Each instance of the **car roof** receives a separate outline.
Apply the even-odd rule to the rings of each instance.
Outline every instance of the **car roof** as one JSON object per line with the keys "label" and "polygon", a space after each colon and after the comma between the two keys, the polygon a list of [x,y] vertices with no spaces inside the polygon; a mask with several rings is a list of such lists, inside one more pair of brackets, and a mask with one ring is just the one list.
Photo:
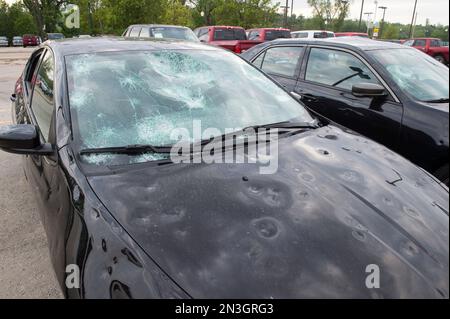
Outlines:
{"label": "car roof", "polygon": [[345,48],[354,49],[358,49],[364,51],[383,49],[408,48],[403,45],[395,43],[390,42],[378,41],[365,38],[357,37],[335,37],[337,38],[317,39],[304,39],[300,38],[290,39],[278,39],[270,42],[273,44],[284,44],[288,43],[295,44],[311,44],[329,46]]}
{"label": "car roof", "polygon": [[255,28],[249,29],[246,31],[259,30],[277,30],[286,31],[290,31],[290,29],[280,27],[278,28]]}
{"label": "car roof", "polygon": [[54,53],[63,56],[75,54],[86,54],[100,52],[138,51],[149,50],[170,50],[174,49],[179,50],[197,50],[222,51],[223,49],[195,42],[172,39],[138,38],[110,37],[105,37],[101,38],[75,38],[55,40],[50,40],[45,42],[44,45],[50,47]]}
{"label": "car roof", "polygon": [[188,27],[184,26],[174,25],[156,24],[134,24],[129,26],[128,27],[128,28],[133,27],[167,27],[182,28],[189,29]]}
{"label": "car roof", "polygon": [[309,32],[321,32],[334,33],[333,31],[323,30],[299,30],[297,31],[290,32],[293,33]]}

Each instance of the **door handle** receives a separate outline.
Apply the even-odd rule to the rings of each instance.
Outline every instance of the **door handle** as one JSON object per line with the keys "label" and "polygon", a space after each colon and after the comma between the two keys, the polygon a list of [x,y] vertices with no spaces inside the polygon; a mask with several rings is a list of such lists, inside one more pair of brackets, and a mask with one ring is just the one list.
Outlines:
{"label": "door handle", "polygon": [[17,94],[12,94],[10,97],[11,102],[15,102],[17,98],[16,95]]}
{"label": "door handle", "polygon": [[311,94],[303,94],[302,100],[310,102],[314,102],[318,101],[318,98],[315,96]]}

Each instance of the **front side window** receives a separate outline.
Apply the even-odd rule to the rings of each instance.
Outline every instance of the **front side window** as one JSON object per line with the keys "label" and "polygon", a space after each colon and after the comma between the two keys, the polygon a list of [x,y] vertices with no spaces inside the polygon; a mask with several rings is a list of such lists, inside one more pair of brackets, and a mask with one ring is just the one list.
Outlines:
{"label": "front side window", "polygon": [[441,47],[442,45],[441,41],[436,39],[432,40],[431,39],[430,46],[433,47]]}
{"label": "front side window", "polygon": [[310,53],[306,71],[305,80],[351,91],[354,84],[365,83],[370,83],[381,84],[376,77],[362,61],[353,55],[346,52],[335,50],[316,48],[312,48]]}
{"label": "front side window", "polygon": [[54,62],[53,57],[50,51],[47,51],[42,61],[35,79],[31,108],[44,140],[47,141],[49,136],[50,126],[54,108],[53,90],[54,74]]}
{"label": "front side window", "polygon": [[265,54],[264,60],[262,63],[262,70],[270,74],[274,74],[279,75],[290,77],[294,77],[296,72],[298,62],[301,55],[304,49],[303,47],[275,47],[267,50]]}
{"label": "front side window", "polygon": [[108,147],[141,144],[162,145],[171,145],[176,142],[171,134],[174,129],[183,128],[192,133],[194,120],[199,120],[203,128],[216,128],[222,132],[227,128],[242,128],[253,125],[279,122],[294,119],[304,122],[312,121],[311,116],[299,103],[259,71],[232,53],[227,51],[193,50],[164,50],[152,51],[114,52],[66,56],[66,63],[68,82],[69,103],[75,136],[79,136],[81,147],[85,148]]}
{"label": "front side window", "polygon": [[405,92],[417,100],[424,101],[433,101],[448,100],[449,96],[449,70],[446,66],[418,50],[406,48],[405,49],[389,50],[376,50],[369,52],[387,71],[394,82]]}
{"label": "front side window", "polygon": [[133,27],[131,30],[131,31],[129,36],[132,37],[139,37],[140,32],[141,28],[139,27]]}
{"label": "front side window", "polygon": [[425,47],[426,45],[426,40],[415,40],[414,45],[416,47]]}
{"label": "front side window", "polygon": [[265,33],[266,40],[269,41],[281,38],[291,38],[290,32],[286,30],[267,30]]}
{"label": "front side window", "polygon": [[251,31],[249,34],[248,39],[251,40],[258,40],[260,35],[259,31]]}
{"label": "front side window", "polygon": [[293,37],[296,38],[306,38],[308,37],[308,33],[304,32],[300,32],[302,33],[295,33]]}

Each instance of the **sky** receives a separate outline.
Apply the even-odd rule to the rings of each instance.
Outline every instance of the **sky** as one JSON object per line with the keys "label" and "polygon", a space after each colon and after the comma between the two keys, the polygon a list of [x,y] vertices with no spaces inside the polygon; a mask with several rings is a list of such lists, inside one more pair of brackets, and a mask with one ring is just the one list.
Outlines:
{"label": "sky", "polygon": [[[425,24],[427,18],[430,19],[430,24],[439,24],[449,25],[449,0],[418,0],[417,10],[418,14],[417,24]],[[411,21],[413,10],[415,0],[378,0],[378,6],[385,6],[389,8],[386,11],[386,21],[391,22],[398,22],[406,24],[409,24]],[[306,0],[294,0],[294,13],[306,16],[311,16],[312,11],[308,5]],[[359,19],[362,0],[350,0],[352,3],[349,18]],[[365,0],[364,12],[375,12],[375,7],[374,0]],[[382,10],[377,9],[377,20],[381,20],[382,14]],[[275,3],[280,2],[285,6],[285,0],[271,0]],[[9,3],[15,2],[15,0],[5,0]],[[288,0],[290,6],[291,0]]]}
{"label": "sky", "polygon": [[[421,24],[425,25],[427,17],[429,19],[431,24],[438,24],[449,25],[449,0],[418,0],[417,7],[418,16],[417,20],[417,24]],[[407,24],[411,23],[415,0],[378,0],[378,6],[385,6],[389,8],[386,11],[386,21],[395,23],[396,22]],[[307,0],[294,0],[294,14],[302,14],[307,17],[311,16],[312,11],[307,2]],[[355,19],[359,19],[362,0],[350,0],[352,3],[349,18]],[[374,0],[365,0],[364,8],[364,12],[375,12],[376,5]],[[378,9],[376,21],[382,20],[382,10]],[[284,6],[286,0],[273,0],[274,3],[279,2]],[[289,0],[289,5],[290,7],[291,0]]]}

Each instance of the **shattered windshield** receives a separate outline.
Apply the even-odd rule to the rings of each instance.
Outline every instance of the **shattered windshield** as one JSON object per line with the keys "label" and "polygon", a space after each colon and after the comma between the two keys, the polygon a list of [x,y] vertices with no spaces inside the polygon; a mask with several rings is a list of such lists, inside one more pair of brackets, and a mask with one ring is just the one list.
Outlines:
{"label": "shattered windshield", "polygon": [[134,51],[101,53],[66,56],[69,99],[73,128],[79,137],[82,148],[101,148],[140,144],[149,144],[157,146],[172,145],[176,142],[171,134],[174,129],[183,128],[192,133],[194,120],[201,121],[202,128],[216,128],[222,132],[229,128],[243,128],[249,126],[298,119],[308,123],[313,119],[300,104],[257,70],[235,55],[226,51],[196,50],[167,50],[163,51]]}

